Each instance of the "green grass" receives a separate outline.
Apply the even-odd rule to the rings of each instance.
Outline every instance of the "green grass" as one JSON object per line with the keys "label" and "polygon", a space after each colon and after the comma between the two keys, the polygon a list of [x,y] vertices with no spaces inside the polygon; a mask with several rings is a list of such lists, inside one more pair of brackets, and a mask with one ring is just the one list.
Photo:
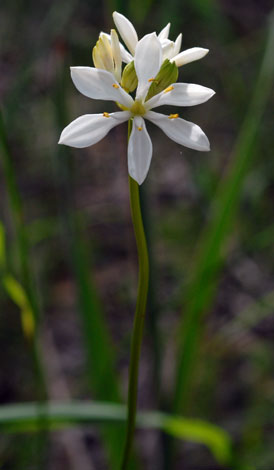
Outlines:
{"label": "green grass", "polygon": [[[34,404],[19,404],[0,406],[0,427],[2,432],[17,433],[36,431],[41,425],[37,420],[37,416],[42,413],[46,413],[47,419],[47,425],[53,430],[63,429],[64,427],[90,423],[111,423],[116,424],[125,422],[126,418],[126,406],[117,404],[98,402],[84,402],[56,403],[52,402],[47,404],[44,410],[40,405]],[[218,462],[225,465],[231,462],[232,454],[232,444],[228,433],[219,427],[205,421],[188,419],[168,415],[164,413],[150,411],[137,414],[137,427],[145,429],[158,429],[178,439],[188,440],[197,443],[205,445],[210,451]],[[116,430],[113,425],[108,427]]]}
{"label": "green grass", "polygon": [[194,360],[199,344],[199,339],[203,325],[204,312],[208,311],[214,299],[218,283],[218,274],[222,265],[226,244],[232,228],[232,224],[241,199],[241,192],[244,180],[249,170],[254,153],[253,149],[256,138],[259,132],[263,114],[271,91],[274,74],[273,48],[274,44],[273,20],[269,24],[268,35],[263,60],[248,110],[234,147],[227,172],[220,184],[213,201],[208,223],[204,233],[198,243],[198,254],[191,271],[191,278],[184,294],[185,298],[179,337],[179,348],[177,364],[177,376],[173,406],[174,411],[178,412],[185,409],[191,373],[195,370],[194,365]]}

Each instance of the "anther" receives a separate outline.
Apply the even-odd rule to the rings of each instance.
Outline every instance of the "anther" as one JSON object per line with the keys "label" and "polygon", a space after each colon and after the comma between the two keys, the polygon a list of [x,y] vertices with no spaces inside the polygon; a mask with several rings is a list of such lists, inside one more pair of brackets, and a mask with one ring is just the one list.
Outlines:
{"label": "anther", "polygon": [[164,90],[164,93],[166,93],[171,91],[175,88],[172,86],[170,86]]}
{"label": "anther", "polygon": [[148,82],[156,82],[154,83],[158,84],[158,82],[155,78],[152,78],[148,79]]}
{"label": "anther", "polygon": [[120,86],[114,83],[112,86],[114,87],[112,88],[118,89],[119,87]]}
{"label": "anther", "polygon": [[138,131],[142,131],[143,128],[140,126],[139,128],[138,126]]}
{"label": "anther", "polygon": [[175,119],[179,117],[179,114],[175,113],[177,114],[171,114],[167,117],[170,119]]}
{"label": "anther", "polygon": [[103,112],[103,116],[107,118],[111,117],[110,116],[108,112]]}

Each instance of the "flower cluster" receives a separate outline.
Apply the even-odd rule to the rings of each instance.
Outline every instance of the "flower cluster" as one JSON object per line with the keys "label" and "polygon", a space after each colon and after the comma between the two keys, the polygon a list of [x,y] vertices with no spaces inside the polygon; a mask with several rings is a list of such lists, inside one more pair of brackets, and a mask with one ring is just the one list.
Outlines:
{"label": "flower cluster", "polygon": [[[104,112],[100,114],[89,114],[81,116],[68,125],[62,132],[59,143],[78,148],[86,147],[94,144],[101,140],[114,126],[132,119],[132,129],[128,144],[128,169],[130,176],[140,184],[144,181],[148,172],[152,155],[152,143],[146,128],[145,119],[150,121],[162,129],[165,134],[177,143],[196,150],[209,151],[209,141],[200,127],[179,117],[177,113],[166,115],[151,110],[163,105],[190,106],[201,104],[213,96],[214,90],[195,84],[176,83],[178,76],[178,67],[187,63],[201,58],[208,53],[208,49],[194,48],[180,52],[182,37],[181,33],[174,42],[168,39],[170,23],[157,36],[155,32],[146,35],[139,41],[135,29],[129,20],[115,11],[113,16],[116,27],[128,50],[119,41],[118,36],[115,30],[111,30],[111,34],[101,33],[93,51],[93,60],[95,67],[71,67],[71,76],[75,86],[82,94],[90,98],[115,101],[121,110],[113,113]],[[127,64],[122,71],[122,62]],[[136,88],[135,97],[131,97]]]}

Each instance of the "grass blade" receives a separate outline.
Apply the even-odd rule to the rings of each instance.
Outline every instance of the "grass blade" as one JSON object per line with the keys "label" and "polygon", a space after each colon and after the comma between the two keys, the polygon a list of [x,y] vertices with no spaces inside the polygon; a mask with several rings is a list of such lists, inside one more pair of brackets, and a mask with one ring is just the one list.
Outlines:
{"label": "grass blade", "polygon": [[31,340],[33,338],[35,330],[35,323],[34,314],[25,291],[23,288],[13,276],[9,275],[5,275],[3,278],[3,284],[5,289],[9,296],[18,307],[21,312],[21,319],[23,331],[25,337]]}
{"label": "grass blade", "polygon": [[[4,119],[0,109],[0,147],[3,166],[3,171],[9,199],[12,218],[14,227],[15,241],[15,245],[20,264],[20,284],[12,277],[7,277],[5,285],[6,289],[12,300],[21,308],[22,306],[22,294],[24,298],[24,313],[21,318],[28,321],[28,327],[32,324],[32,329],[33,335],[29,343],[33,361],[37,387],[37,393],[41,400],[45,399],[47,394],[46,387],[46,383],[44,375],[36,327],[40,316],[38,300],[34,286],[30,265],[30,261],[28,241],[25,230],[22,204],[20,194],[17,185],[14,172]],[[2,237],[2,260],[4,256],[3,252],[7,253],[7,248],[4,244],[4,234]],[[21,302],[18,303],[18,289],[21,290]],[[30,330],[28,329],[26,339],[29,340],[29,336]],[[26,318],[26,308],[28,312]],[[24,330],[24,323],[23,321],[23,332]]]}
{"label": "grass blade", "polygon": [[270,92],[273,81],[274,71],[273,51],[274,47],[274,19],[272,14],[267,42],[262,63],[252,99],[241,130],[238,136],[228,172],[217,191],[213,205],[212,214],[209,224],[200,244],[201,248],[193,270],[192,278],[185,295],[186,305],[180,329],[178,362],[174,404],[174,409],[177,413],[184,408],[186,401],[186,396],[195,354],[198,344],[198,340],[201,328],[201,322],[204,312],[208,309],[213,298],[217,283],[216,275],[221,266],[223,249],[231,228],[231,224],[239,203],[242,184],[249,167],[252,156],[252,149],[255,139]]}
{"label": "grass blade", "polygon": [[[140,428],[149,428],[161,430],[170,435],[177,438],[194,442],[205,445],[220,464],[227,464],[231,461],[232,455],[232,449],[231,440],[227,432],[221,428],[205,421],[184,418],[168,415],[164,413],[150,411],[137,414],[137,426]],[[126,419],[126,406],[117,404],[98,402],[77,402],[73,402],[61,403],[51,402],[47,404],[47,412],[48,420],[47,425],[53,429],[57,429],[61,427],[68,426],[91,423],[123,423]],[[17,432],[36,431],[37,427],[42,424],[36,419],[42,409],[36,403],[29,404],[19,404],[0,406],[0,429],[4,432]]]}
{"label": "grass blade", "polygon": [[[5,235],[4,226],[1,224],[1,278],[4,287],[8,295],[15,304],[19,307],[21,314],[22,329],[32,361],[35,384],[35,391],[37,399],[43,404],[47,398],[47,389],[39,341],[38,330],[37,326],[40,318],[39,305],[38,299],[34,285],[30,264],[29,247],[24,224],[23,209],[20,194],[17,185],[12,161],[12,157],[9,146],[6,128],[2,114],[0,109],[0,150],[3,166],[4,177],[10,204],[10,208],[14,229],[16,254],[19,260],[20,268],[19,278],[21,279],[19,283],[10,272],[10,268],[7,263],[8,257],[8,248],[5,242]],[[45,416],[39,416],[44,425],[44,431],[38,434],[35,442],[36,450],[36,454],[39,461],[37,463],[42,470],[44,467],[44,455],[47,444],[47,429]]]}
{"label": "grass blade", "polygon": [[182,439],[189,440],[193,442],[202,443],[209,448],[217,461],[222,464],[225,464],[230,461],[231,455],[230,439],[225,431],[218,427],[200,420],[184,420],[180,418],[173,417],[169,417],[163,420],[163,431],[174,437]]}

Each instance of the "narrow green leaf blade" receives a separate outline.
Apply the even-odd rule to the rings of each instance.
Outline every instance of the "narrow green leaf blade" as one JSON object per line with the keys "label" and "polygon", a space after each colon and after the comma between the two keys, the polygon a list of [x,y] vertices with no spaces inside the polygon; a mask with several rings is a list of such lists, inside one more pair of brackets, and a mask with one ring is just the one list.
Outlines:
{"label": "narrow green leaf blade", "polygon": [[246,117],[237,139],[231,161],[230,167],[224,180],[220,184],[212,205],[212,216],[199,244],[200,248],[185,296],[186,302],[180,327],[179,349],[174,404],[173,410],[177,413],[184,409],[188,387],[194,360],[198,345],[198,341],[202,327],[203,314],[208,310],[214,297],[218,281],[217,274],[221,266],[224,246],[231,229],[233,219],[239,204],[242,185],[250,164],[253,154],[253,149],[255,140],[273,83],[274,71],[273,51],[274,47],[274,18],[272,14],[269,26],[269,32],[264,55],[258,78]]}
{"label": "narrow green leaf blade", "polygon": [[212,453],[217,461],[223,464],[229,462],[231,455],[231,443],[229,435],[221,428],[209,423],[199,420],[194,420],[171,417],[163,420],[163,430],[174,437],[188,440],[206,445]]}
{"label": "narrow green leaf blade", "polygon": [[[123,423],[126,419],[126,406],[117,404],[100,402],[75,402],[51,402],[43,406],[36,403],[5,405],[0,407],[0,428],[2,432],[17,432],[38,431],[43,425],[43,420],[38,420],[39,416],[46,416],[46,426],[56,430],[61,427],[91,423],[102,424],[107,423],[112,424]],[[205,421],[168,415],[160,412],[149,411],[137,414],[137,428],[144,428],[159,429],[170,435],[179,439],[195,442],[206,446],[220,464],[227,464],[231,461],[232,455],[232,450],[231,439],[228,433],[221,428]]]}

